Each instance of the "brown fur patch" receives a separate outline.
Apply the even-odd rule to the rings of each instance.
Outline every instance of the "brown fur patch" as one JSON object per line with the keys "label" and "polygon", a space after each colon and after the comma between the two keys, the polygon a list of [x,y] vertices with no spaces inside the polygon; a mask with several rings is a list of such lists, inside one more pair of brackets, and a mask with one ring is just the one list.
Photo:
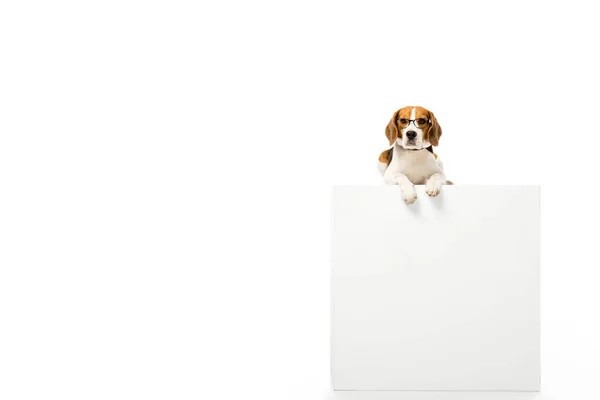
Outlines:
{"label": "brown fur patch", "polygon": [[389,165],[392,159],[393,148],[392,148],[382,152],[379,157],[379,162]]}

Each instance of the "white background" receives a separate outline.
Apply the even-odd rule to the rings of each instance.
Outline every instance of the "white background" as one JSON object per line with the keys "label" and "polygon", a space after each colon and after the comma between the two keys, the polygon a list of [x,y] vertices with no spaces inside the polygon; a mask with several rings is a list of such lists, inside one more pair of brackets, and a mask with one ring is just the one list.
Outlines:
{"label": "white background", "polygon": [[383,130],[395,109],[419,104],[434,111],[444,131],[438,150],[449,178],[460,184],[542,184],[543,394],[548,399],[596,398],[600,363],[598,212],[599,76],[597,15],[590,2],[424,2],[203,2],[151,1],[55,2],[5,1],[0,4],[0,393],[1,399],[171,399],[326,399],[329,391],[329,198],[333,184],[381,184],[375,160],[387,144]]}

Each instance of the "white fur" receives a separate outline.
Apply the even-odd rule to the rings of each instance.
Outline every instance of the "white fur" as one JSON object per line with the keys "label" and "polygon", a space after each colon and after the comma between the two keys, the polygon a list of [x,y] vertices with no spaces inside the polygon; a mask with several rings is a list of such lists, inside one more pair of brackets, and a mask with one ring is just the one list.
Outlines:
{"label": "white fur", "polygon": [[[397,141],[394,145],[393,155],[391,162],[387,168],[382,172],[385,184],[399,184],[404,201],[411,205],[416,199],[416,193],[413,184],[426,184],[426,193],[431,196],[436,196],[440,193],[441,187],[447,180],[444,174],[441,161],[434,156],[431,152],[425,149],[419,150],[410,150],[403,147]],[[382,170],[381,163],[380,164],[380,171]]]}
{"label": "white fur", "polygon": [[378,162],[378,168],[381,174],[384,175],[386,168],[387,168],[387,164],[386,163]]}
{"label": "white fur", "polygon": [[427,180],[426,185],[426,193],[432,197],[436,196],[440,193],[441,187],[445,182],[446,184],[446,179],[443,173],[435,173]]}
{"label": "white fur", "polygon": [[396,184],[400,187],[403,200],[408,204],[412,204],[416,200],[417,196],[414,186],[409,179],[405,175],[400,173],[396,174],[387,174],[389,167],[384,176],[384,182],[387,184]]}

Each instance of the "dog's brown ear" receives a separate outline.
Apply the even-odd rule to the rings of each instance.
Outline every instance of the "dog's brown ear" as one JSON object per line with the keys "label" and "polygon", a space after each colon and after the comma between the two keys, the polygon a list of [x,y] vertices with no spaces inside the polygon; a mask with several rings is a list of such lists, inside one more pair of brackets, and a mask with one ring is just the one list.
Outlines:
{"label": "dog's brown ear", "polygon": [[432,112],[429,112],[430,116],[429,117],[431,125],[428,136],[428,141],[434,146],[438,146],[439,142],[439,140],[442,134],[442,130],[436,118]]}
{"label": "dog's brown ear", "polygon": [[390,146],[393,145],[397,138],[398,138],[399,132],[397,121],[400,110],[397,110],[393,115],[385,130],[385,134],[389,141]]}

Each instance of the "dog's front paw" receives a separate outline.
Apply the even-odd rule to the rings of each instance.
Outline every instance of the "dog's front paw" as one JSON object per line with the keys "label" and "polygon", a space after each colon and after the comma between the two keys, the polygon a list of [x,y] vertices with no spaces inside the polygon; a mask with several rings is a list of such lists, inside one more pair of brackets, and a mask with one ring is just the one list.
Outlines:
{"label": "dog's front paw", "polygon": [[435,178],[431,178],[427,181],[426,186],[426,192],[429,196],[433,197],[437,196],[440,192],[442,185],[442,180]]}
{"label": "dog's front paw", "polygon": [[410,204],[414,203],[417,197],[417,194],[413,184],[401,184],[400,187],[402,195],[403,200],[408,204]]}

